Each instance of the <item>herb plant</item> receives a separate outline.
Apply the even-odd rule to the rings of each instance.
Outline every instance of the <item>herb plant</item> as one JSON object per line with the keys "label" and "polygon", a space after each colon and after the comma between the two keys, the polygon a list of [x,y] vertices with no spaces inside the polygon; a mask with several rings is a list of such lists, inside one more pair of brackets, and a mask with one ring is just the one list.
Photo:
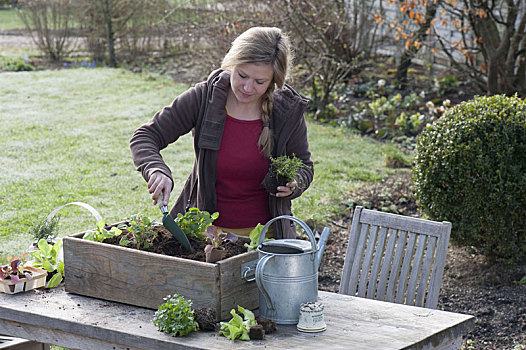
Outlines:
{"label": "herb plant", "polygon": [[181,228],[188,237],[193,237],[201,240],[205,239],[203,234],[206,230],[208,226],[212,224],[214,220],[218,218],[219,214],[218,212],[211,214],[206,211],[202,211],[197,208],[190,208],[184,215],[180,213],[177,215],[176,222]]}
{"label": "herb plant", "polygon": [[[270,157],[270,163],[269,170],[265,176],[261,184],[270,194],[276,194],[278,186],[284,186],[288,183],[294,181],[299,170],[305,165],[301,159],[297,158],[295,154],[291,156],[284,155],[276,158]],[[302,184],[298,182],[298,188],[302,188]]]}
{"label": "herb plant", "polygon": [[187,300],[182,296],[175,294],[173,295],[169,295],[164,298],[165,302],[160,305],[154,315],[153,324],[158,327],[158,330],[172,336],[184,336],[193,331],[197,331],[199,327],[194,318],[194,312],[192,308],[192,300]]}
{"label": "herb plant", "polygon": [[64,275],[64,262],[58,258],[62,247],[62,240],[58,240],[55,244],[51,245],[44,239],[39,239],[38,246],[39,250],[31,253],[36,260],[32,262],[32,266],[45,269],[49,273],[53,275],[46,285],[46,288],[53,288],[62,282]]}
{"label": "herb plant", "polygon": [[285,182],[291,182],[295,180],[295,177],[299,169],[304,165],[301,159],[297,158],[294,153],[291,157],[284,155],[276,158],[270,157],[271,169],[278,178],[280,176],[287,180]]}
{"label": "herb plant", "polygon": [[115,227],[113,227],[109,230],[105,230],[105,224],[104,220],[100,220],[102,221],[97,222],[97,226],[96,230],[89,231],[84,234],[83,239],[89,240],[97,242],[101,242],[105,240],[103,239],[119,236],[122,232],[119,228]]}
{"label": "herb plant", "polygon": [[33,226],[31,227],[30,232],[36,243],[43,238],[48,241],[52,241],[56,238],[57,234],[58,226],[60,220],[60,216],[53,216],[50,220],[46,219],[40,220]]}
{"label": "herb plant", "polygon": [[22,257],[15,256],[8,259],[8,264],[4,265],[0,267],[0,279],[3,280],[10,279],[12,283],[16,284],[22,278],[32,279],[32,275],[29,271],[25,271],[22,261]]}
{"label": "herb plant", "polygon": [[249,334],[250,328],[257,325],[257,322],[253,313],[253,312],[238,305],[238,311],[244,315],[243,319],[233,308],[230,313],[234,317],[228,322],[221,322],[219,334],[220,334],[232,340],[238,339],[243,340],[250,340]]}
{"label": "herb plant", "polygon": [[146,216],[141,216],[137,214],[126,219],[128,223],[128,227],[125,227],[129,233],[121,238],[119,244],[123,245],[127,245],[130,243],[136,243],[138,249],[151,247],[156,236],[157,236],[157,232],[152,229],[152,226],[159,225]]}

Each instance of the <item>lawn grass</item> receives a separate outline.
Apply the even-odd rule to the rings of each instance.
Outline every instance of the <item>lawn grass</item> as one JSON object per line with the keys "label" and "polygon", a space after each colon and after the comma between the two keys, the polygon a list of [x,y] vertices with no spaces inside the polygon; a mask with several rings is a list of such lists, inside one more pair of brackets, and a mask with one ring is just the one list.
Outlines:
{"label": "lawn grass", "polygon": [[16,13],[16,10],[12,9],[0,9],[0,30],[26,29],[25,28],[25,26],[22,20],[20,19]]}
{"label": "lawn grass", "polygon": [[[0,174],[0,257],[22,253],[32,241],[28,231],[37,219],[42,219],[56,207],[69,202],[78,201],[87,203],[94,207],[108,223],[117,222],[130,215],[139,213],[161,220],[161,211],[152,205],[145,182],[133,166],[128,146],[129,139],[134,129],[151,118],[154,113],[186,88],[163,77],[133,74],[120,69],[98,68],[12,73],[0,73],[0,157],[4,170]],[[294,203],[294,214],[303,220],[322,222],[331,214],[338,211],[338,206],[346,192],[355,186],[384,177],[388,172],[383,163],[382,145],[354,135],[348,136],[336,128],[309,123],[309,139],[315,165],[315,180],[306,193]],[[171,167],[175,181],[173,200],[180,191],[191,168],[194,156],[191,136],[187,135],[161,153]],[[95,228],[95,220],[87,210],[69,205],[60,211],[59,237]]]}

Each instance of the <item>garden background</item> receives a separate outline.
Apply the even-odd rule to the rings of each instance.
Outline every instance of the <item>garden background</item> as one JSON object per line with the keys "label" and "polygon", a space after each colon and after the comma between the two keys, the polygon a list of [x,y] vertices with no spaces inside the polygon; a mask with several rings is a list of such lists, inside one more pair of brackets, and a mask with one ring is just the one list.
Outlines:
{"label": "garden background", "polygon": [[[415,199],[411,170],[417,135],[455,105],[479,95],[525,93],[522,52],[511,32],[524,36],[524,7],[520,2],[501,2],[492,10],[454,1],[298,1],[196,1],[124,0],[86,1],[45,0],[39,1],[1,1],[0,20],[0,155],[5,168],[0,178],[0,258],[22,253],[32,243],[31,227],[56,207],[77,200],[94,206],[109,224],[137,213],[160,219],[160,211],[152,205],[143,178],[134,170],[127,144],[133,130],[190,85],[202,80],[218,65],[234,37],[253,25],[280,26],[287,31],[296,47],[296,64],[290,83],[311,101],[308,115],[309,139],[316,171],[314,182],[306,193],[294,203],[294,214],[315,229],[330,225],[332,232],[320,275],[320,286],[326,290],[337,291],[353,208],[358,205],[405,215],[422,216]],[[477,315],[476,329],[466,336],[464,347],[476,349],[526,349],[526,289],[524,264],[504,265],[491,262],[466,248],[451,245],[438,308]],[[171,167],[176,181],[172,197],[180,191],[194,160],[190,135],[163,151],[163,156]],[[60,211],[59,237],[95,228],[94,218],[82,208],[66,207]],[[491,43],[478,29],[482,23],[494,32]],[[457,36],[444,35],[444,27]],[[513,52],[515,60],[505,59]]]}

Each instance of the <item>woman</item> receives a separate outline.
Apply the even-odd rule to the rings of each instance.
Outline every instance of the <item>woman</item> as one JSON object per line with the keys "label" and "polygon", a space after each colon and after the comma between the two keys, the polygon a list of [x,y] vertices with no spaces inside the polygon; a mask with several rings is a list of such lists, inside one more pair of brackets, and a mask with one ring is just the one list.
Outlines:
{"label": "woman", "polygon": [[[176,98],[171,104],[155,114],[151,120],[137,129],[131,138],[130,147],[135,165],[148,183],[148,188],[155,205],[161,194],[166,206],[173,186],[170,168],[164,163],[159,151],[193,129],[195,157],[193,170],[171,212],[174,217],[192,207],[211,212],[219,211],[219,217],[213,224],[239,234],[246,235],[259,223],[263,224],[273,217],[284,214],[291,215],[291,200],[301,195],[309,186],[313,178],[313,165],[307,139],[307,130],[304,115],[307,102],[285,83],[291,57],[290,46],[287,36],[278,28],[255,27],[248,30],[235,39],[223,60],[221,68],[211,73],[207,80],[197,84]],[[269,157],[294,154],[305,164],[299,171],[294,182],[278,187],[275,195],[268,194],[261,184],[269,168]],[[273,228],[275,238],[295,238],[295,226],[291,221],[277,220]]]}

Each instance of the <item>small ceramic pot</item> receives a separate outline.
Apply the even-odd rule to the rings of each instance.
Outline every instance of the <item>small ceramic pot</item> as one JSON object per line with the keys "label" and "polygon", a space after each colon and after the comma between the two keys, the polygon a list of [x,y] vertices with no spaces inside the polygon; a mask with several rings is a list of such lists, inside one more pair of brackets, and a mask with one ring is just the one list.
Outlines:
{"label": "small ceramic pot", "polygon": [[297,325],[297,330],[304,332],[318,332],[326,330],[326,326],[323,313],[324,308],[322,304],[317,302],[311,302],[307,303],[301,304],[300,308],[299,321]]}

